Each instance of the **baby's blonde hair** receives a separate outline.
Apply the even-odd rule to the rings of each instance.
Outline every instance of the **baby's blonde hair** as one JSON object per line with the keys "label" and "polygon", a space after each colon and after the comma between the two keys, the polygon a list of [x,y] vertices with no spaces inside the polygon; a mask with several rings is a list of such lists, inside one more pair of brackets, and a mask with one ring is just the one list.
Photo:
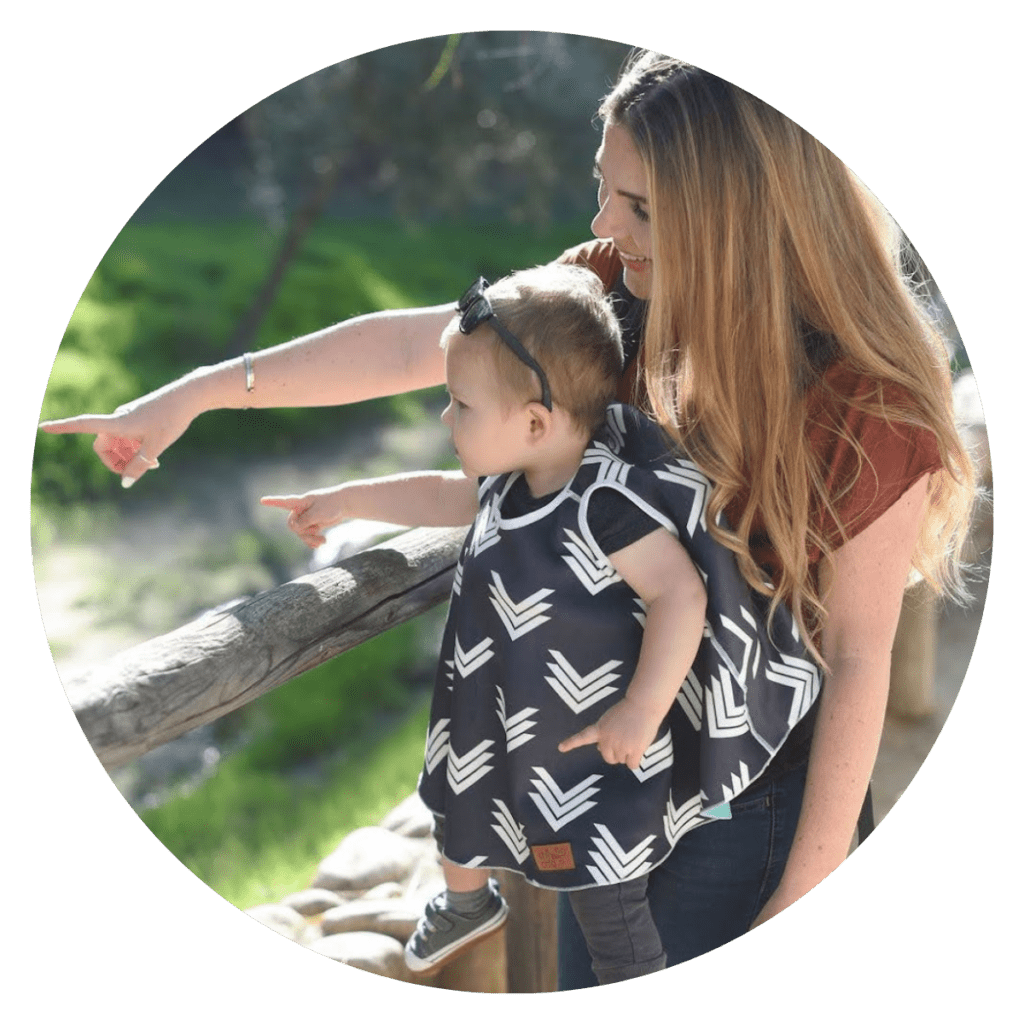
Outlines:
{"label": "baby's blonde hair", "polygon": [[[599,278],[587,268],[551,263],[514,273],[490,285],[486,294],[497,317],[536,360],[548,378],[553,403],[562,408],[581,431],[592,434],[603,422],[607,405],[614,400],[623,365],[623,353],[619,325]],[[485,322],[471,336],[490,347],[502,391],[515,401],[539,401],[540,383],[535,375]]]}

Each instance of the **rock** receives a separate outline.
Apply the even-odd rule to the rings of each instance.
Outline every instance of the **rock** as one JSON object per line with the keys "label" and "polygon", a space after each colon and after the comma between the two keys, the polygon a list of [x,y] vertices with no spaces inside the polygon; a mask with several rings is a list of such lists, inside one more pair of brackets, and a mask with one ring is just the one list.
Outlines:
{"label": "rock", "polygon": [[403,836],[420,838],[432,835],[433,813],[424,805],[417,792],[413,793],[394,808],[381,820],[380,826]]}
{"label": "rock", "polygon": [[366,891],[386,881],[405,882],[423,856],[426,844],[433,844],[432,840],[406,838],[379,826],[367,826],[355,830],[345,837],[336,850],[321,862],[310,888],[323,888],[334,891],[355,890]]}
{"label": "rock", "polygon": [[250,916],[264,925],[294,941],[300,941],[306,925],[305,918],[296,909],[280,904],[264,904],[249,909],[245,912]]}
{"label": "rock", "polygon": [[405,890],[408,897],[415,903],[424,905],[434,895],[444,887],[444,878],[436,845],[431,840],[408,877]]}
{"label": "rock", "polygon": [[312,943],[308,948],[339,962],[382,976],[408,981],[413,979],[404,961],[404,945],[396,939],[383,934],[356,931],[328,935]]}
{"label": "rock", "polygon": [[320,926],[325,936],[345,932],[369,931],[389,935],[404,944],[414,932],[423,907],[410,901],[393,899],[373,900],[366,899],[334,908],[324,913]]}
{"label": "rock", "polygon": [[284,898],[280,901],[282,905],[295,910],[305,917],[315,916],[335,907],[342,905],[345,901],[344,897],[335,892],[325,889],[307,889]]}
{"label": "rock", "polygon": [[360,898],[367,900],[374,900],[395,899],[403,896],[405,891],[403,886],[399,882],[390,881],[379,884],[368,891]]}

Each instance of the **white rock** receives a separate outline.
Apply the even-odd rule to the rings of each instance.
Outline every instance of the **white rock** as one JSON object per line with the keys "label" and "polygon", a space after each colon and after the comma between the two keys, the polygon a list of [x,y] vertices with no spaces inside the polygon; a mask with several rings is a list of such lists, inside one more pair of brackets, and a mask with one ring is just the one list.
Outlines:
{"label": "white rock", "polygon": [[393,809],[381,820],[380,825],[403,836],[414,837],[426,837],[431,835],[433,824],[433,813],[424,805],[418,793],[414,792]]}
{"label": "white rock", "polygon": [[328,935],[312,943],[309,949],[342,963],[383,976],[407,981],[413,978],[404,961],[404,944],[396,939],[379,933],[357,931]]}
{"label": "white rock", "polygon": [[401,897],[404,893],[404,887],[398,882],[389,881],[379,884],[368,891],[360,898],[366,900],[372,900],[395,899]]}
{"label": "white rock", "polygon": [[287,896],[280,901],[282,905],[297,911],[305,917],[311,917],[338,906],[345,902],[345,898],[335,892],[325,889],[309,889]]}
{"label": "white rock", "polygon": [[431,838],[419,860],[410,873],[406,882],[405,890],[407,897],[415,903],[425,905],[427,901],[444,887],[444,878],[439,855],[435,844]]}
{"label": "white rock", "polygon": [[280,904],[264,904],[248,909],[246,913],[264,925],[294,941],[299,941],[306,926],[305,918],[296,909]]}
{"label": "white rock", "polygon": [[404,944],[413,933],[424,907],[409,901],[408,900],[361,900],[326,911],[319,926],[325,936],[342,932],[369,931],[389,935]]}
{"label": "white rock", "polygon": [[325,888],[333,891],[356,890],[366,891],[384,882],[393,881],[405,883],[422,857],[426,847],[433,844],[433,840],[407,838],[379,826],[367,826],[355,830],[345,837],[336,850],[321,862],[310,888]]}

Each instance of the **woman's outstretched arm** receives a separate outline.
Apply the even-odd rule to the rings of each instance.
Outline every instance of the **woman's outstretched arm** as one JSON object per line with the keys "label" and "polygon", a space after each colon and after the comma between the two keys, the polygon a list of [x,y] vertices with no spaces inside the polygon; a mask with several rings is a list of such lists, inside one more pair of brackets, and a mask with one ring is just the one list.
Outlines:
{"label": "woman's outstretched arm", "polygon": [[928,478],[924,476],[876,521],[837,550],[831,572],[822,571],[822,587],[829,616],[822,637],[822,652],[830,668],[822,689],[802,807],[792,848],[779,886],[755,921],[756,926],[788,907],[831,873],[846,858],[879,747],[889,689],[891,652],[913,551],[926,505]]}
{"label": "woman's outstretched arm", "polygon": [[94,449],[105,466],[121,475],[127,486],[158,463],[158,456],[184,432],[195,417],[209,410],[338,405],[419,389],[444,382],[444,360],[439,345],[440,334],[455,313],[453,304],[372,314],[355,318],[252,355],[251,391],[242,357],[199,369],[106,415],[84,415],[40,424],[49,433],[96,433]]}

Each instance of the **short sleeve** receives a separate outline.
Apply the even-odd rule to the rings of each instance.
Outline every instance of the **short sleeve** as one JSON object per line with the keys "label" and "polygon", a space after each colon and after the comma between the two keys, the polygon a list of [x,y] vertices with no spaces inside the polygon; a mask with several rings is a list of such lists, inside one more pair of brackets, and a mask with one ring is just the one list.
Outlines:
{"label": "short sleeve", "polygon": [[[943,467],[936,436],[926,428],[887,420],[876,413],[864,412],[849,404],[849,400],[868,397],[872,383],[849,368],[837,364],[825,371],[826,386],[809,402],[807,437],[820,459],[820,465],[834,514],[822,507],[811,510],[815,531],[825,537],[832,551],[859,534],[886,512],[920,478]],[[752,557],[776,583],[781,575],[781,562],[766,533],[759,514],[751,525],[750,548]],[[892,385],[885,390],[885,402],[895,408],[908,399],[902,390]],[[742,511],[747,495],[740,495],[725,511],[734,522]],[[817,545],[808,547],[809,560],[815,564],[822,555]],[[839,426],[859,444],[861,451],[839,433]]]}
{"label": "short sleeve", "polygon": [[608,556],[627,547],[658,529],[662,525],[649,516],[630,499],[618,491],[607,487],[599,487],[592,493],[587,506],[587,523],[596,543],[603,553]]}
{"label": "short sleeve", "polygon": [[[834,516],[821,509],[817,523],[831,546],[836,547],[863,531],[894,505],[907,490],[923,476],[942,468],[942,461],[936,436],[926,428],[904,423],[889,421],[876,414],[848,407],[844,419],[847,430],[859,443],[863,455],[850,442],[837,437],[823,413],[811,420],[808,427],[808,436],[815,448],[822,453],[827,485],[835,508]],[[900,391],[891,387],[886,393],[886,402],[896,404],[900,398]]]}

